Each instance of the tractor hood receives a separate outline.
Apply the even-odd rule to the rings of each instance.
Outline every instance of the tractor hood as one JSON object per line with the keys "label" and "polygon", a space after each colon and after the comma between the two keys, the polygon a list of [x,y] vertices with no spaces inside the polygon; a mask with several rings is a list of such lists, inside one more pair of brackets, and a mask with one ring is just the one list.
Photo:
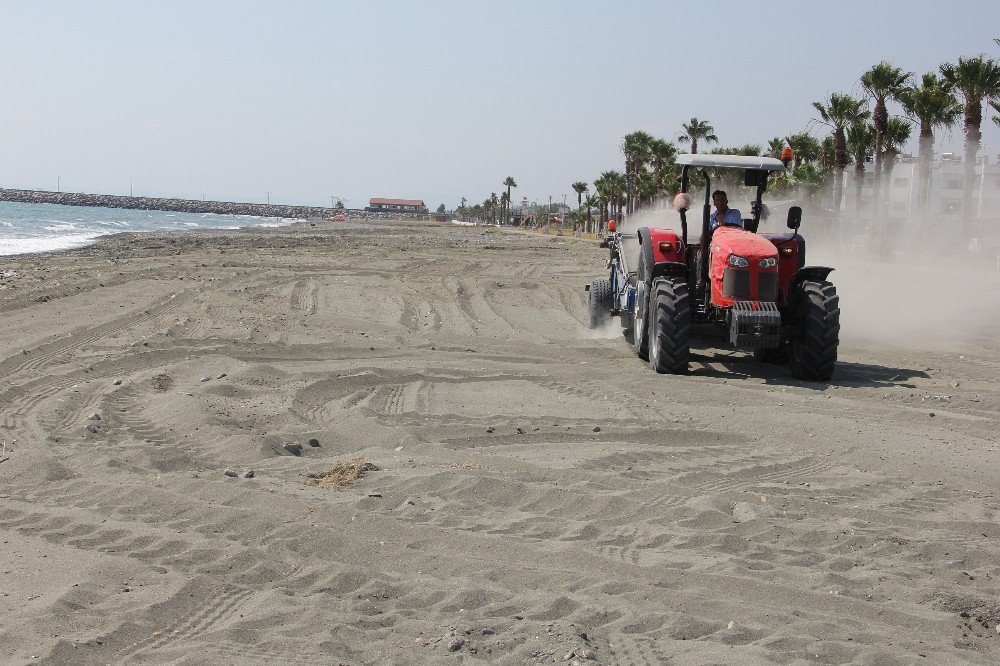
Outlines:
{"label": "tractor hood", "polygon": [[777,266],[778,250],[771,241],[763,237],[736,227],[718,227],[711,238],[711,254],[710,275],[712,303],[719,307],[730,308],[738,300],[774,302],[776,297],[778,271]]}
{"label": "tractor hood", "polygon": [[771,241],[761,236],[736,227],[722,226],[715,230],[711,239],[711,250],[713,255],[719,257],[725,264],[730,254],[735,254],[748,259],[761,259],[771,257],[777,257],[778,253],[777,249]]}

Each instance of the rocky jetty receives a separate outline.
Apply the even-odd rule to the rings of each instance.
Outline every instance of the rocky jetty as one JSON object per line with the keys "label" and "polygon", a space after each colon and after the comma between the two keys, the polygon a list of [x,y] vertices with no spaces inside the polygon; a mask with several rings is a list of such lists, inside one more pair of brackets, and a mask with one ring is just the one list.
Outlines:
{"label": "rocky jetty", "polygon": [[327,207],[300,206],[193,200],[169,198],[140,197],[9,189],[0,189],[0,201],[55,204],[129,209],[223,214],[304,219],[331,216],[343,211]]}

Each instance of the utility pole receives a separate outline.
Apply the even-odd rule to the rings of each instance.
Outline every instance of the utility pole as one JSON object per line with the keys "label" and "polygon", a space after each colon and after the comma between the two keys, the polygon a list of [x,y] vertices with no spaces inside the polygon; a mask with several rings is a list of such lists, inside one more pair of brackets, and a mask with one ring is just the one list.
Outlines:
{"label": "utility pole", "polygon": [[133,197],[133,181],[130,181],[130,197]]}
{"label": "utility pole", "polygon": [[57,193],[61,192],[61,176],[57,176]]}
{"label": "utility pole", "polygon": [[267,195],[267,204],[270,205],[270,193],[268,190]]}

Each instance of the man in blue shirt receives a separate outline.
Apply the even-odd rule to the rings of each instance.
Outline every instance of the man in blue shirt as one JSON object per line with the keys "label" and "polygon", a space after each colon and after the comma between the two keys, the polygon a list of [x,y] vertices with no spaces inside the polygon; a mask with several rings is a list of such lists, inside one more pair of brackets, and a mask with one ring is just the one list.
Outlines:
{"label": "man in blue shirt", "polygon": [[712,200],[717,210],[710,215],[710,230],[713,231],[719,226],[721,219],[721,224],[729,226],[743,227],[743,220],[740,211],[728,208],[728,201],[727,194],[721,190],[716,190],[712,195]]}

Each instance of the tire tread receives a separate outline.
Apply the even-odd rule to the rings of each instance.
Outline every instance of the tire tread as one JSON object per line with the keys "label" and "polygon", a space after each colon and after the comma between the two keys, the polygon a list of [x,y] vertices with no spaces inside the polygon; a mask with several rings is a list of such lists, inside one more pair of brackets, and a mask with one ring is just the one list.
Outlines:
{"label": "tire tread", "polygon": [[827,281],[817,282],[808,281],[801,283],[797,310],[801,328],[791,342],[790,369],[793,377],[809,381],[826,381],[832,378],[836,363],[839,343],[840,318],[839,298],[834,285]]}

